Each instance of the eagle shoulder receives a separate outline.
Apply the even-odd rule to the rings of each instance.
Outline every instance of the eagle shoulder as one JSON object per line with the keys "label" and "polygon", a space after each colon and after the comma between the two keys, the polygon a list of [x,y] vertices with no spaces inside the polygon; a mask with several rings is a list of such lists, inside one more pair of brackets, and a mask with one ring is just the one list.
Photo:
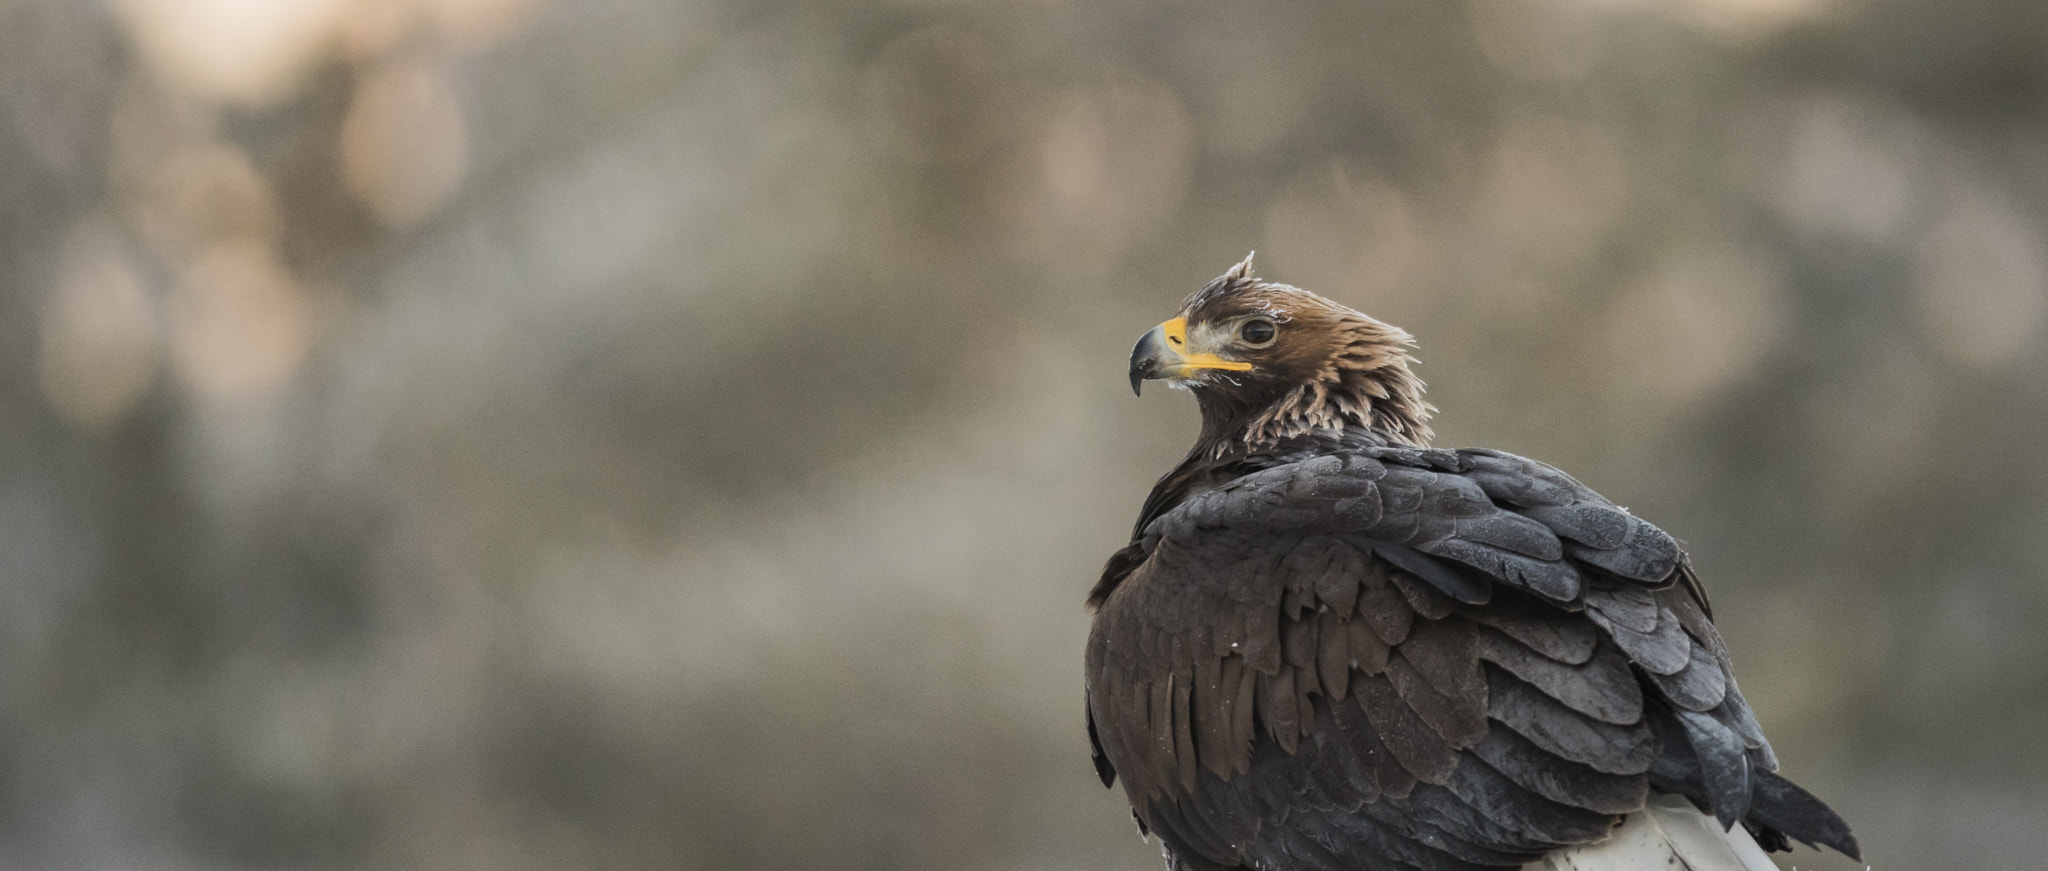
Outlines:
{"label": "eagle shoulder", "polygon": [[[1499,451],[1369,447],[1316,456],[1250,472],[1156,509],[1105,574],[1087,655],[1089,726],[1105,783],[1120,775],[1139,819],[1185,860],[1226,868],[1253,862],[1261,852],[1349,843],[1363,861],[1424,849],[1492,865],[1602,838],[1622,815],[1641,808],[1651,785],[1697,798],[1726,822],[1744,818],[1775,760],[1735,686],[1728,658],[1679,546],[1671,537],[1550,466]],[[1356,830],[1341,839],[1318,825]]]}

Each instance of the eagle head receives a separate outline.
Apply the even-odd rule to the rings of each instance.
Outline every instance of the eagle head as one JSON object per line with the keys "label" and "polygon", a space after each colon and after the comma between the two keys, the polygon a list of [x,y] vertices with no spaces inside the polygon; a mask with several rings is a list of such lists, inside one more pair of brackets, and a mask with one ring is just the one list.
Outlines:
{"label": "eagle head", "polygon": [[1436,409],[1423,400],[1424,383],[1412,373],[1412,339],[1405,331],[1300,288],[1262,281],[1253,275],[1251,256],[1185,300],[1179,315],[1147,331],[1133,350],[1129,372],[1134,392],[1147,380],[1162,380],[1195,393],[1204,417],[1203,445],[1216,456],[1237,451],[1258,452],[1296,438],[1368,436],[1388,443],[1426,445],[1432,434],[1427,422]]}

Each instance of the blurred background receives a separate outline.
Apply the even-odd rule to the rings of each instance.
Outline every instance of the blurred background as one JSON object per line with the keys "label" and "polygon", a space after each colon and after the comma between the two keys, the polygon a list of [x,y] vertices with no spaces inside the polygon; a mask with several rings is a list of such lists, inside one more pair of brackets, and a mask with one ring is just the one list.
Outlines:
{"label": "blurred background", "polygon": [[[1416,333],[1444,445],[1487,445],[1551,460],[1689,542],[1754,701],[1791,774],[1854,823],[1874,869],[2037,867],[2048,844],[2048,353],[2048,7],[2033,0],[1298,0],[1206,3],[637,0],[0,0],[0,866],[31,869],[1158,869],[1160,861],[1089,767],[1079,697],[1085,590],[1197,423],[1185,395],[1129,396],[1123,360],[1136,336],[1253,248],[1264,276],[1328,294]],[[1786,868],[1861,867],[1803,851]]]}

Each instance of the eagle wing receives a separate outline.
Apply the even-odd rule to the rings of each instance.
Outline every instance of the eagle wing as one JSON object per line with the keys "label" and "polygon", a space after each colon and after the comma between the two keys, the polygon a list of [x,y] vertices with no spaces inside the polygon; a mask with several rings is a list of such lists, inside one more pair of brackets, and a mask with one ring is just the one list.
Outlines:
{"label": "eagle wing", "polygon": [[1089,728],[1105,784],[1120,776],[1136,814],[1190,868],[1514,867],[1557,848],[1605,839],[1626,813],[1643,809],[1651,788],[1690,797],[1728,824],[1745,820],[1767,845],[1781,833],[1855,853],[1846,826],[1816,799],[1774,774],[1776,759],[1735,683],[1726,650],[1678,545],[1671,537],[1550,466],[1500,452],[1387,447],[1323,456],[1258,471],[1189,499],[1151,522],[1110,568],[1123,574],[1099,606],[1087,654]]}

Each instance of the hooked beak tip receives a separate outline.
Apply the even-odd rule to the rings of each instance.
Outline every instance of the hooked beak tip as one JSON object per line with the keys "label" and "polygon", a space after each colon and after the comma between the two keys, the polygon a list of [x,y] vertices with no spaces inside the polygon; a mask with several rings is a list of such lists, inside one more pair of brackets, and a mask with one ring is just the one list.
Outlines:
{"label": "hooked beak tip", "polygon": [[1143,381],[1158,376],[1162,369],[1162,356],[1167,353],[1162,328],[1156,327],[1142,336],[1132,350],[1128,371],[1134,395],[1142,396],[1141,386]]}

